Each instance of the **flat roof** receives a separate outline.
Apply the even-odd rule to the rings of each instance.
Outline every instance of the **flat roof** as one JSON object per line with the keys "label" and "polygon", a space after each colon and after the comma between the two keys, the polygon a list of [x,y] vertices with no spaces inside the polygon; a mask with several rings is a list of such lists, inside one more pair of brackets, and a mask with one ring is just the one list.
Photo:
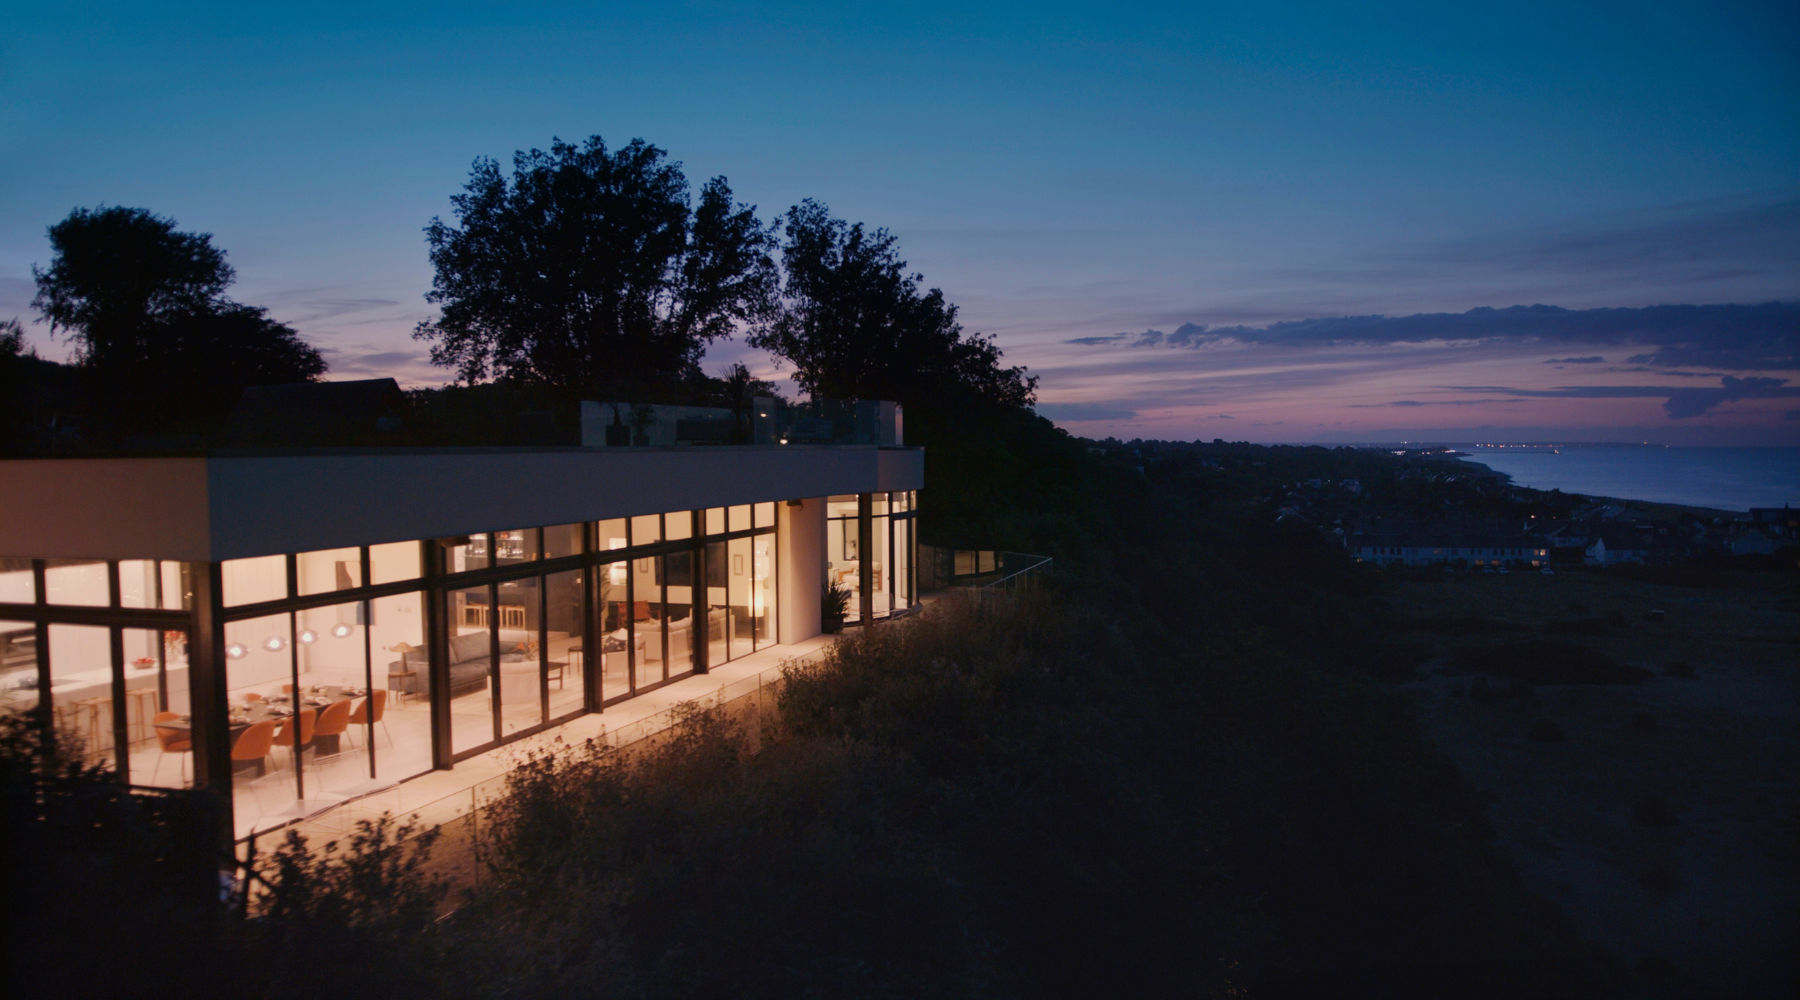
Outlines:
{"label": "flat roof", "polygon": [[162,457],[0,459],[0,556],[211,561],[769,501],[923,488],[923,449],[836,445],[777,445],[712,447],[397,448],[215,451],[205,455]]}

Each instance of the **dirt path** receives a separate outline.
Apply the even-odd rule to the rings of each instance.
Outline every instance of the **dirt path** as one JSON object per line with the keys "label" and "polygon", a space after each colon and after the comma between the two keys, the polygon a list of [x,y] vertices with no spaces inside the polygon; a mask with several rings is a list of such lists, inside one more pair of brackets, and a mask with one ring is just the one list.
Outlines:
{"label": "dirt path", "polygon": [[[1614,951],[1636,970],[1640,996],[1796,996],[1795,957],[1799,935],[1795,819],[1800,816],[1800,743],[1795,724],[1800,695],[1800,623],[1791,578],[1746,579],[1744,589],[1698,590],[1651,585],[1593,574],[1474,576],[1463,583],[1395,583],[1383,594],[1399,614],[1410,618],[1475,619],[1464,632],[1414,633],[1434,654],[1408,688],[1433,738],[1489,801],[1499,839],[1534,888],[1562,904],[1590,939]],[[1544,634],[1544,623],[1561,621],[1566,638],[1657,674],[1639,685],[1545,685],[1523,690],[1496,683],[1484,697],[1471,696],[1471,676],[1452,665],[1458,648],[1509,643]],[[1669,663],[1692,664],[1694,677],[1664,676]]]}

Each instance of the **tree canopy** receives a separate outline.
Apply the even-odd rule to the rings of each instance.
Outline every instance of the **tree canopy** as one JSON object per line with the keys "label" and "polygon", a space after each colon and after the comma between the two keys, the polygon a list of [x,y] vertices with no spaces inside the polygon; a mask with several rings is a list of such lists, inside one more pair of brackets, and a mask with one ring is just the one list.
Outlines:
{"label": "tree canopy", "polygon": [[1025,368],[1001,366],[1001,352],[990,337],[965,333],[956,319],[957,310],[936,287],[922,292],[923,275],[907,273],[895,239],[885,228],[873,230],[832,217],[827,206],[809,199],[787,211],[784,221],[785,308],[750,340],[794,364],[796,381],[814,396],[895,399],[909,406],[927,406],[948,414],[975,407],[1005,411],[1022,410],[1033,402],[1036,379],[1025,375]]}
{"label": "tree canopy", "polygon": [[33,304],[53,330],[75,342],[75,359],[85,375],[91,408],[110,433],[158,431],[203,432],[214,429],[246,386],[314,380],[328,368],[318,351],[262,309],[232,301],[224,295],[236,275],[208,234],[177,231],[175,221],[136,207],[77,209],[47,230],[54,255],[48,268],[33,268],[37,291]]}
{"label": "tree canopy", "polygon": [[599,135],[578,146],[555,139],[550,149],[516,153],[510,182],[492,159],[476,159],[463,193],[451,198],[459,227],[434,218],[426,231],[436,275],[428,300],[443,307],[439,319],[419,324],[414,337],[432,342],[431,360],[469,383],[496,378],[548,385],[576,392],[642,392],[650,382],[696,378],[706,346],[741,325],[766,321],[777,292],[773,234],[757,220],[754,207],[736,204],[725,177],[715,177],[701,188],[698,206],[690,206],[688,182],[679,164],[641,138],[610,152]]}

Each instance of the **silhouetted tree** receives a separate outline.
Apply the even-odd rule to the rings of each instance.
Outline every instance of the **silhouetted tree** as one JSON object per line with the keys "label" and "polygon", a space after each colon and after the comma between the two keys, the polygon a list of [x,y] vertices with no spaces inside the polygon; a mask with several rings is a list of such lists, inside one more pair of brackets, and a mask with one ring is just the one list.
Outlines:
{"label": "silhouetted tree", "polygon": [[176,222],[137,208],[78,209],[48,230],[54,256],[46,269],[32,268],[38,291],[33,303],[56,334],[60,331],[75,343],[75,361],[84,370],[91,409],[108,425],[102,436],[130,430],[202,433],[215,429],[245,386],[313,380],[327,369],[318,351],[260,308],[236,303],[223,295],[236,276],[208,234],[176,231]]}
{"label": "silhouetted tree", "polygon": [[786,306],[772,322],[759,329],[750,342],[794,363],[796,382],[815,396],[891,399],[940,412],[962,412],[971,409],[1020,411],[1033,401],[1036,381],[1021,368],[1001,367],[1001,352],[990,337],[965,333],[956,321],[957,310],[936,288],[921,292],[922,274],[906,274],[906,262],[899,257],[896,238],[883,229],[869,230],[833,217],[826,206],[809,198],[786,213],[783,252]]}
{"label": "silhouetted tree", "polygon": [[426,231],[436,275],[428,300],[444,307],[439,319],[419,324],[414,337],[433,342],[431,359],[469,383],[498,378],[549,385],[574,393],[633,392],[652,382],[701,379],[698,364],[708,343],[767,316],[777,287],[772,234],[756,219],[754,206],[735,204],[724,176],[705,183],[697,207],[690,207],[687,178],[663,150],[637,139],[613,152],[595,135],[579,146],[554,140],[549,151],[516,152],[510,184],[494,160],[477,159],[463,193],[452,198],[460,229],[434,218]]}

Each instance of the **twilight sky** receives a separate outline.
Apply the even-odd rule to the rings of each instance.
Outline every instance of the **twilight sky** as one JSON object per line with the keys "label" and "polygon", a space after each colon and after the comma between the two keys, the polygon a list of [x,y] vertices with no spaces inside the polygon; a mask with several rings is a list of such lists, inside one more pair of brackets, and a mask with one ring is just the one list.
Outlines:
{"label": "twilight sky", "polygon": [[[767,217],[810,195],[845,217],[892,229],[913,266],[1040,379],[1041,412],[1078,434],[1270,441],[1632,439],[1692,444],[1800,444],[1800,9],[1791,3],[1223,4],[814,5],[634,4],[93,4],[68,0],[10,11],[0,29],[0,317],[32,318],[30,267],[49,259],[44,229],[76,206],[139,205],[214,235],[240,273],[235,299],[266,306],[324,350],[337,379],[391,374],[412,385],[443,382],[409,331],[431,312],[423,225],[448,211],[473,159],[600,133],[615,144],[640,136],[670,151],[695,183],[720,173]],[[1772,302],[1784,308],[1596,313],[1584,310]],[[735,343],[716,346],[709,368],[744,357],[766,375],[775,366]]]}

